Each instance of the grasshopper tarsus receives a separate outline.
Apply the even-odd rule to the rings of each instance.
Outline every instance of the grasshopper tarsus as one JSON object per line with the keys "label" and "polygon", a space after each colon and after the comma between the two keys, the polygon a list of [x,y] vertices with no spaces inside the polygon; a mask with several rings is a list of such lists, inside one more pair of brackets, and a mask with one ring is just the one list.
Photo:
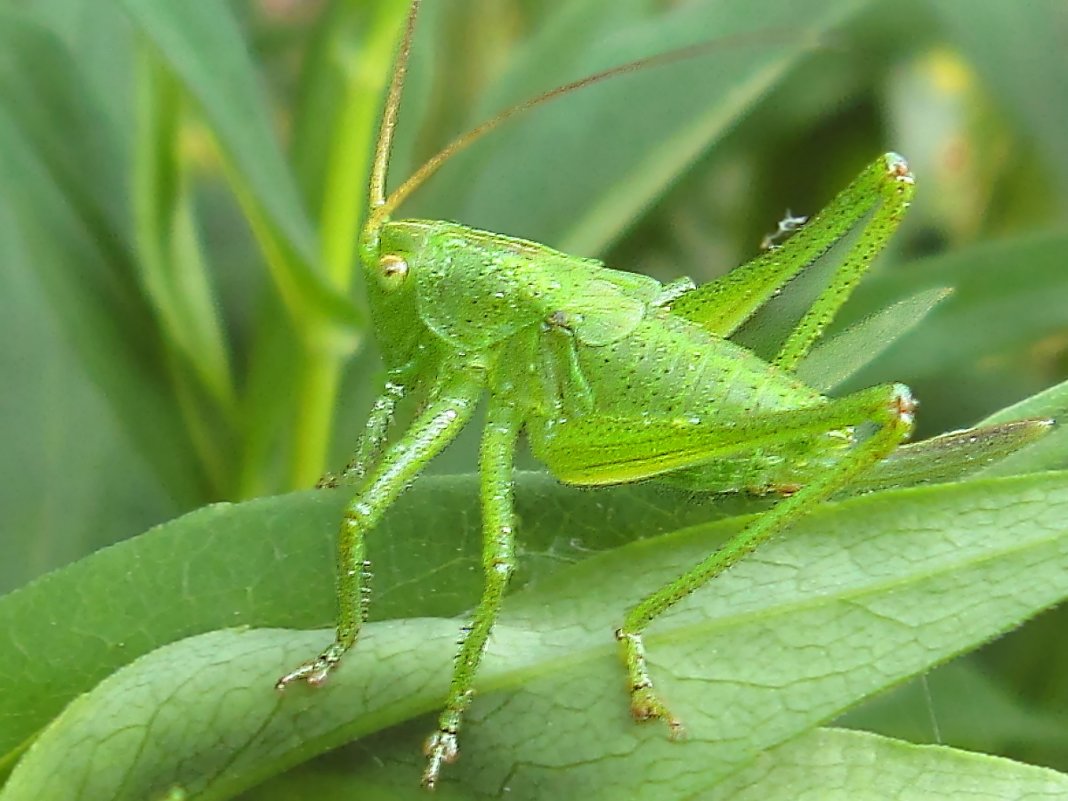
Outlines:
{"label": "grasshopper tarsus", "polygon": [[668,728],[668,737],[673,741],[685,739],[685,728],[679,718],[674,715],[660,698],[651,683],[643,687],[632,689],[631,694],[630,709],[632,717],[638,722],[664,721]]}
{"label": "grasshopper tarsus", "polygon": [[307,661],[292,671],[279,678],[274,685],[276,690],[283,691],[292,683],[303,682],[312,687],[316,687],[324,683],[333,669],[339,664],[341,656],[345,650],[339,643],[334,643],[315,658]]}
{"label": "grasshopper tarsus", "polygon": [[656,692],[648,670],[643,639],[640,633],[629,631],[621,628],[616,630],[615,637],[620,644],[622,659],[626,667],[628,680],[630,685],[630,709],[632,717],[638,722],[661,720],[667,724],[670,739],[677,740],[684,738],[685,730],[680,720],[672,713]]}
{"label": "grasshopper tarsus", "polygon": [[436,786],[443,766],[455,762],[458,756],[458,748],[457,735],[455,731],[438,730],[428,738],[424,745],[423,753],[427,758],[427,764],[423,774],[421,784],[427,789],[433,790]]}
{"label": "grasshopper tarsus", "polygon": [[326,473],[315,483],[315,489],[332,489],[340,486],[340,481],[338,476],[333,473]]}

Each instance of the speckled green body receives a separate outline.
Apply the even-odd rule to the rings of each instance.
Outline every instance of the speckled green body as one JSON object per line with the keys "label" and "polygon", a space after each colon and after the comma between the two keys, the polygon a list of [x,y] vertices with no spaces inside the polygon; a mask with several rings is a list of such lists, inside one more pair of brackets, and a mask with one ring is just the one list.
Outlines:
{"label": "speckled green body", "polygon": [[[628,611],[618,632],[636,719],[663,718],[675,736],[682,726],[653,691],[641,635],[649,622],[891,453],[911,430],[913,405],[906,387],[888,384],[839,399],[827,399],[795,377],[795,369],[896,227],[911,197],[913,180],[902,158],[890,153],[876,161],[814,219],[785,243],[712,283],[697,288],[686,278],[664,286],[650,277],[615,270],[534,243],[440,221],[383,219],[367,226],[360,248],[375,331],[388,374],[355,458],[337,479],[358,487],[341,524],[338,558],[339,617],[335,642],[316,658],[279,680],[279,688],[299,679],[319,684],[356,640],[365,611],[365,539],[387,508],[426,464],[468,423],[480,402],[487,401],[480,460],[485,582],[482,598],[462,639],[445,709],[426,747],[425,785],[434,786],[442,766],[457,755],[457,733],[473,692],[474,678],[516,560],[511,477],[518,438],[524,431],[533,452],[558,479],[575,485],[599,485],[651,479],[709,492],[774,493],[785,498],[724,546]],[[769,364],[728,338],[743,321],[854,226],[864,224],[829,282]],[[420,409],[407,431],[391,442],[387,432],[398,405],[409,397]],[[858,441],[853,433],[860,426],[874,432]]]}
{"label": "speckled green body", "polygon": [[696,455],[691,467],[674,458],[658,466],[649,458],[636,459],[612,452],[610,438],[602,443],[598,461],[577,465],[568,456],[571,446],[555,447],[554,434],[560,420],[583,414],[609,428],[613,419],[640,427],[646,421],[660,421],[676,427],[682,436],[695,429],[734,423],[751,416],[821,405],[825,399],[789,373],[767,364],[745,349],[671,313],[670,309],[653,307],[631,333],[614,342],[596,347],[575,342],[577,373],[589,388],[589,406],[569,412],[567,400],[575,391],[564,382],[556,399],[557,408],[545,416],[531,416],[528,432],[534,453],[562,480],[582,484],[606,484],[652,476],[697,490],[712,492],[745,491],[763,493],[807,483],[813,468],[835,457],[852,439],[847,430],[831,432],[824,436],[778,442],[709,460]]}
{"label": "speckled green body", "polygon": [[[524,430],[534,453],[559,480],[584,486],[653,479],[711,492],[777,493],[784,498],[717,550],[627,611],[617,631],[635,719],[664,719],[675,736],[682,727],[653,689],[641,636],[648,623],[889,455],[911,431],[913,403],[906,387],[887,384],[838,399],[827,399],[797,379],[794,370],[896,228],[911,196],[913,180],[903,159],[891,153],[876,160],[822,212],[781,245],[701,288],[684,278],[667,285],[541,245],[447,222],[390,219],[393,210],[448,157],[521,109],[558,95],[557,90],[503,113],[448,147],[387,197],[385,191],[389,153],[418,6],[413,0],[383,116],[370,184],[368,215],[359,245],[374,328],[388,373],[352,462],[331,483],[351,483],[356,490],[342,518],[338,541],[338,620],[335,640],[323,652],[277,681],[280,690],[296,680],[319,685],[356,641],[367,608],[365,542],[388,507],[486,403],[479,463],[483,535],[484,588],[469,625],[464,628],[444,709],[426,746],[425,786],[434,787],[444,764],[457,758],[457,738],[482,656],[516,561],[512,479],[514,452]],[[769,364],[729,339],[733,332],[774,294],[857,225],[860,232],[828,283]],[[409,398],[416,410],[406,430],[391,438],[389,430],[399,404]]]}
{"label": "speckled green body", "polygon": [[[674,463],[659,469],[627,459],[616,465],[580,465],[553,445],[556,426],[580,419],[608,428],[614,420],[637,424],[666,421],[685,431],[694,427],[743,420],[750,415],[820,405],[825,399],[789,372],[768,364],[749,351],[672,312],[672,296],[656,279],[609,269],[595,261],[571,257],[544,246],[446,222],[409,220],[386,224],[381,247],[404,258],[413,272],[407,293],[373,291],[376,330],[383,332],[381,346],[393,368],[436,359],[438,353],[463,351],[489,368],[491,391],[518,411],[535,454],[559,479],[576,484],[608,484],[665,474],[667,480],[705,491],[768,491],[805,484],[813,469],[821,469],[852,441],[845,430],[801,440],[788,440],[721,459],[703,460],[688,468]],[[393,320],[407,320],[403,330],[390,330]]]}
{"label": "speckled green body", "polygon": [[[654,618],[728,568],[799,516],[877,464],[910,434],[913,404],[907,389],[892,383],[834,400],[824,397],[794,376],[795,368],[895,229],[911,198],[912,179],[904,160],[892,153],[878,159],[824,210],[780,247],[700,288],[685,278],[667,285],[530,242],[436,220],[381,220],[369,222],[359,247],[375,331],[388,375],[354,459],[337,480],[358,487],[342,521],[337,559],[337,639],[320,655],[278,681],[280,689],[298,678],[318,685],[357,639],[365,608],[365,541],[383,513],[426,464],[469,423],[478,404],[487,399],[481,455],[485,588],[461,643],[449,695],[436,732],[427,740],[424,784],[434,787],[442,768],[457,755],[457,733],[472,696],[474,678],[516,561],[512,477],[515,449],[524,430],[535,456],[561,481],[586,486],[656,479],[703,491],[777,493],[785,498],[719,550],[631,608],[616,634],[623,651],[635,719],[664,719],[675,736],[682,727],[655,692],[647,669],[641,632]],[[827,284],[770,364],[728,339],[738,325],[861,221],[861,232]],[[397,404],[411,397],[420,409],[405,433],[386,447]],[[859,426],[875,432],[858,441],[853,434]]]}

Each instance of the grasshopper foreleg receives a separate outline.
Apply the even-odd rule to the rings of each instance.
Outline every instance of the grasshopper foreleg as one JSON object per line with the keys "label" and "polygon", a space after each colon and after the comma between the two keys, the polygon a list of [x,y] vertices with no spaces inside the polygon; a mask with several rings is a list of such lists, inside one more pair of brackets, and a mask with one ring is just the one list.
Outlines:
{"label": "grasshopper foreleg", "polygon": [[[783,438],[811,433],[814,423],[823,422],[826,432],[869,422],[880,426],[875,433],[842,455],[822,474],[764,514],[698,565],[643,599],[626,616],[616,635],[620,642],[631,695],[631,712],[637,720],[661,719],[666,721],[674,738],[682,734],[682,725],[654,691],[647,665],[642,635],[648,624],[680,600],[725,571],[796,519],[838,490],[896,448],[911,430],[914,404],[906,387],[898,385],[887,385],[872,388],[810,410],[797,410],[797,429],[780,431]],[[747,425],[759,430],[762,422],[756,417],[751,423],[733,427],[732,436],[744,435]]]}
{"label": "grasshopper foreleg", "polygon": [[363,478],[380,455],[399,403],[403,400],[408,390],[407,384],[391,376],[386,381],[383,390],[374,403],[356,449],[352,458],[339,474],[327,473],[317,483],[317,488],[337,487],[342,484],[355,484]]}
{"label": "grasshopper foreleg", "polygon": [[303,680],[313,685],[321,683],[347,650],[354,644],[363,620],[366,603],[363,594],[366,566],[366,535],[377,523],[385,511],[428,462],[454,438],[469,420],[483,389],[483,377],[481,371],[461,366],[452,373],[455,377],[445,385],[402,437],[388,450],[378,466],[373,470],[362,489],[347,505],[340,526],[337,561],[337,591],[339,606],[335,641],[319,655],[279,679],[275,686],[281,690],[294,681]]}

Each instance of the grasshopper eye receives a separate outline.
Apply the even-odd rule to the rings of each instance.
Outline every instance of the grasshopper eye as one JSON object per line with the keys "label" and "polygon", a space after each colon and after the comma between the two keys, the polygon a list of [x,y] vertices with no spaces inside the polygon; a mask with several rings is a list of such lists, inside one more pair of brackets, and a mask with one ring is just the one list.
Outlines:
{"label": "grasshopper eye", "polygon": [[408,274],[409,268],[407,261],[400,256],[389,254],[382,257],[379,262],[379,281],[383,288],[390,290],[398,288],[404,281]]}

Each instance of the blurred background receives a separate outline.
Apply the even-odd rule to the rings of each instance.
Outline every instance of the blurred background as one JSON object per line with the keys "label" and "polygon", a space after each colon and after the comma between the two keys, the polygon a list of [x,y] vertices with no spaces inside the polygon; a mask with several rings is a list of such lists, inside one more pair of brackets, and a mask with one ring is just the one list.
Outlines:
{"label": "blurred background", "polygon": [[[405,2],[290,1],[170,4],[141,0],[0,0],[0,592],[210,501],[235,500],[309,487],[324,470],[345,462],[380,377],[354,259],[376,116]],[[920,437],[966,426],[1066,379],[1068,364],[1068,5],[1059,0],[1018,4],[945,0],[762,0],[747,4],[705,0],[427,0],[420,22],[391,170],[392,187],[453,137],[511,104],[604,67],[698,42],[722,40],[702,55],[594,86],[518,118],[448,164],[403,210],[404,215],[451,219],[605,260],[611,267],[705,281],[752,257],[786,213],[812,215],[880,153],[893,149],[908,157],[918,184],[916,202],[900,232],[842,315],[842,325],[923,291],[951,287],[955,292],[839,391],[891,379],[909,383],[921,400]],[[1068,745],[1052,713],[1068,709],[1068,645],[1064,610],[1055,610],[984,650],[857,712],[851,722],[924,742],[941,740],[1068,769]],[[468,435],[433,466],[454,473],[474,468],[474,438]],[[765,324],[744,333],[759,350]]]}

